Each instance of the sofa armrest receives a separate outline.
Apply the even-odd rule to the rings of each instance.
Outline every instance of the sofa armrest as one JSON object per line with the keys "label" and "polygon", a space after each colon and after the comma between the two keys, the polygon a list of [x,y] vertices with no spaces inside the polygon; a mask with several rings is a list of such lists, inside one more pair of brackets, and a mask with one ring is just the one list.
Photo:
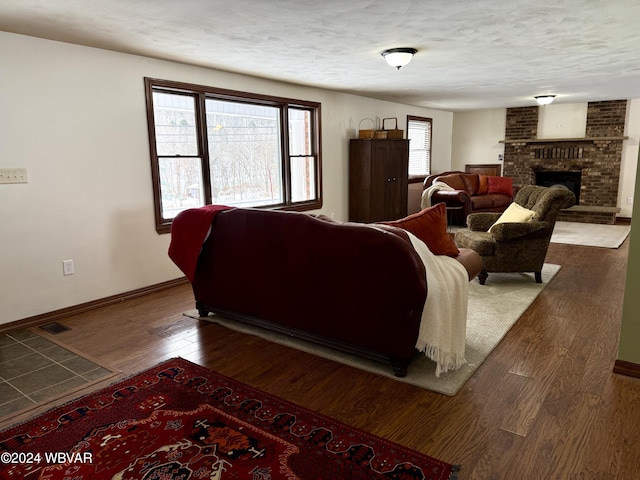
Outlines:
{"label": "sofa armrest", "polygon": [[469,281],[473,280],[481,271],[483,266],[481,257],[478,253],[468,248],[459,248],[459,255],[454,258],[466,269],[468,275]]}
{"label": "sofa armrest", "polygon": [[467,220],[467,224],[468,228],[472,231],[482,231],[486,232],[498,219],[502,214],[494,212],[479,212],[468,215]]}
{"label": "sofa armrest", "polygon": [[537,234],[537,236],[542,236],[547,233],[550,227],[549,222],[537,221],[533,221],[528,223],[501,223],[492,228],[491,233],[497,242],[504,242]]}
{"label": "sofa armrest", "polygon": [[438,203],[444,202],[448,206],[463,206],[467,203],[470,202],[470,198],[467,192],[462,190],[440,190],[435,192],[431,196],[431,204],[434,205]]}

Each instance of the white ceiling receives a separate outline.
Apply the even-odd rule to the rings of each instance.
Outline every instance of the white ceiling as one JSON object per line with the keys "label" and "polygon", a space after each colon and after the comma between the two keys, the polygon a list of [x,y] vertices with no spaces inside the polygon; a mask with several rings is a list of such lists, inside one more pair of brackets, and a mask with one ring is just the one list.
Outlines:
{"label": "white ceiling", "polygon": [[[640,0],[631,0],[181,0],[0,0],[0,30],[247,74],[421,106],[454,111],[487,108],[534,105],[533,95],[556,93],[556,102],[570,103],[640,97]],[[379,53],[386,48],[413,47],[419,50],[411,63],[398,71],[387,65]]]}

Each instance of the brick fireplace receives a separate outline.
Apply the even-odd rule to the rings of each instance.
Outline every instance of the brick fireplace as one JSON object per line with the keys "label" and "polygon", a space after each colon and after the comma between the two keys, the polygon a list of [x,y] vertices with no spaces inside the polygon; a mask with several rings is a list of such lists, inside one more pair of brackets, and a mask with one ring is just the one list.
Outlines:
{"label": "brick fireplace", "polygon": [[577,189],[576,193],[579,203],[570,209],[561,211],[560,220],[596,223],[613,223],[618,210],[617,204],[627,103],[626,99],[613,101],[589,102],[587,110],[586,134],[584,138],[550,139],[537,139],[538,113],[540,107],[507,108],[503,175],[512,177],[515,185],[541,184],[548,186],[562,185],[570,189]]}
{"label": "brick fireplace", "polygon": [[573,192],[576,197],[576,204],[580,205],[580,192],[581,188],[582,172],[578,170],[535,170],[535,184],[538,185],[548,187],[563,187]]}

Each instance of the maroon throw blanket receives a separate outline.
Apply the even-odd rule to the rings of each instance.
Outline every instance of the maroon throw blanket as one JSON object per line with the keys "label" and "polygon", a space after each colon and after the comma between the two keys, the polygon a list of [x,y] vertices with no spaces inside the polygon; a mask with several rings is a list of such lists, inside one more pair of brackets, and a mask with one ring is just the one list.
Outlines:
{"label": "maroon throw blanket", "polygon": [[217,213],[234,208],[222,205],[207,205],[199,208],[189,209],[179,213],[174,219],[172,223],[171,234],[171,240],[168,252],[169,256],[173,261],[187,277],[189,281],[193,281],[195,274],[198,259],[204,242]]}

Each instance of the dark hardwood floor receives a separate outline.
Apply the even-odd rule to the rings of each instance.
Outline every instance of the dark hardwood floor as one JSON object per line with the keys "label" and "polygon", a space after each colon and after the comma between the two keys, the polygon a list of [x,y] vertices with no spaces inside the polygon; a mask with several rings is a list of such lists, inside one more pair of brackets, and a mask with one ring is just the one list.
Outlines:
{"label": "dark hardwood floor", "polygon": [[258,388],[380,436],[448,462],[461,464],[460,479],[563,479],[640,479],[640,380],[611,373],[617,353],[628,248],[628,239],[619,250],[551,244],[546,261],[562,265],[562,269],[479,369],[456,396],[448,397],[374,375],[181,315],[195,306],[188,284],[58,321],[72,330],[49,337],[129,374],[138,371],[178,355]]}

